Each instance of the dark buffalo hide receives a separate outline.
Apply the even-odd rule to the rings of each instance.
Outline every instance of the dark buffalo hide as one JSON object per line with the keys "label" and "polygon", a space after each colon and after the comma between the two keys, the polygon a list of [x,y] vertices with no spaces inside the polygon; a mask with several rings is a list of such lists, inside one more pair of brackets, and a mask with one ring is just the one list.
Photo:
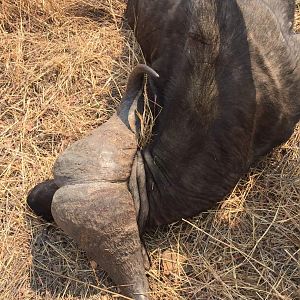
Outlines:
{"label": "dark buffalo hide", "polygon": [[[142,150],[145,164],[149,205],[148,226],[164,224],[197,214],[212,207],[229,193],[243,174],[254,162],[290,137],[300,116],[300,65],[299,36],[293,32],[293,24],[295,1],[269,0],[142,0],[129,0],[126,15],[140,45],[147,63],[159,74],[160,79],[148,79],[148,92],[152,101],[157,101],[162,110],[158,116],[151,143]],[[153,113],[159,111],[158,106],[152,105]]]}

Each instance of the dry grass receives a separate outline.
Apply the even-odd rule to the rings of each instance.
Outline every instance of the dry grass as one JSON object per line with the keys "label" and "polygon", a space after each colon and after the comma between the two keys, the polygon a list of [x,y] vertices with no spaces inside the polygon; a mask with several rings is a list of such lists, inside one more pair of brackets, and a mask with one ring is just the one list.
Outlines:
{"label": "dry grass", "polygon": [[[0,219],[0,299],[112,299],[115,289],[103,273],[92,269],[84,254],[78,250],[77,246],[53,225],[43,223],[26,209],[25,200],[28,190],[36,183],[51,176],[51,167],[58,154],[71,142],[79,138],[92,128],[101,124],[111,115],[124,89],[128,73],[138,60],[139,54],[131,33],[122,27],[123,2],[118,0],[2,0],[0,4],[0,158]],[[204,214],[192,220],[180,222],[146,237],[153,264],[149,276],[154,299],[300,299],[300,127],[290,141],[267,158],[237,185],[233,193],[217,210]],[[296,17],[300,29],[300,12]]]}

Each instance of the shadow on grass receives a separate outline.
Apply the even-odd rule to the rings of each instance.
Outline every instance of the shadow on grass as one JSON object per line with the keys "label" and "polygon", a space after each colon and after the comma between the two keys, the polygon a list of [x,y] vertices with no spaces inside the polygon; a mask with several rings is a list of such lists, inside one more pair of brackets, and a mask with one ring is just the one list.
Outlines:
{"label": "shadow on grass", "polygon": [[[107,276],[103,271],[96,270],[92,268],[89,261],[84,252],[80,251],[75,243],[53,224],[43,224],[34,222],[36,226],[33,227],[33,236],[31,248],[32,256],[31,279],[31,288],[39,295],[43,297],[50,296],[52,299],[60,296],[68,296],[84,298],[88,298],[94,295],[108,294],[104,291],[113,285]],[[116,292],[116,290],[111,289],[112,292]]]}

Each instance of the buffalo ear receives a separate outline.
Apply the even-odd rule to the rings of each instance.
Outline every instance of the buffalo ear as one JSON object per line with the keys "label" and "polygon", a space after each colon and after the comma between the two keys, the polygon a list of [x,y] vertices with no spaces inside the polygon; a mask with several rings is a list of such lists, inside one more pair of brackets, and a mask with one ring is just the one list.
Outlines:
{"label": "buffalo ear", "polygon": [[139,102],[143,95],[143,91],[144,77],[145,74],[154,78],[158,78],[159,76],[152,68],[144,64],[139,64],[134,68],[129,77],[128,80],[125,94],[122,98],[117,114],[123,122],[129,129],[135,133],[137,133],[137,124],[136,111],[138,106],[138,102]]}

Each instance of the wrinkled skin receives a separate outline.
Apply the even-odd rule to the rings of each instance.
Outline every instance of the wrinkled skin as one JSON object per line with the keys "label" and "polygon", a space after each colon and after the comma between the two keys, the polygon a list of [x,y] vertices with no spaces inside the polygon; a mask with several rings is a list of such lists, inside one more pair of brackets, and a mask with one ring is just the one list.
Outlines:
{"label": "wrinkled skin", "polygon": [[149,75],[147,90],[153,103],[157,101],[162,110],[152,105],[153,114],[158,113],[151,143],[143,149],[138,149],[136,139],[139,133],[139,124],[134,112],[142,106],[142,76],[131,76],[126,93],[121,102],[117,114],[88,137],[74,144],[59,157],[54,168],[54,179],[40,184],[31,191],[28,197],[28,204],[35,212],[48,220],[52,219],[107,271],[117,284],[122,285],[121,292],[135,299],[147,299],[148,286],[144,268],[148,263],[139,236],[146,229],[196,215],[210,208],[225,197],[254,162],[288,139],[300,117],[300,65],[299,36],[292,31],[295,1],[267,0],[164,0],[129,0],[126,15],[142,49],[148,65],[152,68],[140,67],[142,71]]}
{"label": "wrinkled skin", "polygon": [[151,80],[148,88],[153,100],[156,94],[159,102],[163,108],[159,117],[152,143],[143,150],[146,172],[149,206],[148,227],[165,224],[195,215],[210,208],[223,199],[232,189],[240,178],[255,161],[289,138],[300,116],[300,63],[299,36],[292,31],[295,5],[295,1],[267,0],[226,0],[218,1],[152,0],[129,0],[126,15],[146,58],[147,63],[160,74],[160,78]]}

